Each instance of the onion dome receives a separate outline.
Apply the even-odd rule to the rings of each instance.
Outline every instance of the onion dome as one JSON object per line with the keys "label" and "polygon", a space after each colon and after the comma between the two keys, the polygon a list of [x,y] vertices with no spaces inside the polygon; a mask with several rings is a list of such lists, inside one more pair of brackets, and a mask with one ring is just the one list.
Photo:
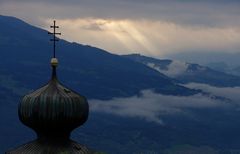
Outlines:
{"label": "onion dome", "polygon": [[32,129],[36,132],[38,138],[34,141],[33,141],[7,153],[8,154],[31,154],[35,153],[40,154],[58,154],[62,153],[79,154],[87,154],[92,153],[88,148],[70,139],[71,131],[85,123],[87,121],[89,110],[87,99],[76,92],[64,86],[59,82],[57,78],[56,69],[58,65],[58,61],[55,57],[55,43],[56,39],[55,34],[60,34],[55,32],[55,28],[59,28],[55,24],[55,20],[54,22],[54,26],[50,26],[54,28],[53,38],[54,44],[54,56],[51,60],[52,72],[52,76],[50,80],[46,85],[31,93],[24,96],[18,107],[18,113],[20,121],[24,124]]}
{"label": "onion dome", "polygon": [[87,120],[88,114],[88,104],[86,98],[67,88],[62,85],[58,80],[56,74],[56,69],[58,62],[56,58],[53,58],[51,61],[52,69],[53,67],[52,77],[48,84],[37,90],[23,97],[22,101],[19,105],[19,117],[22,123],[36,131],[39,138],[52,137],[69,137],[71,131],[81,125]]}

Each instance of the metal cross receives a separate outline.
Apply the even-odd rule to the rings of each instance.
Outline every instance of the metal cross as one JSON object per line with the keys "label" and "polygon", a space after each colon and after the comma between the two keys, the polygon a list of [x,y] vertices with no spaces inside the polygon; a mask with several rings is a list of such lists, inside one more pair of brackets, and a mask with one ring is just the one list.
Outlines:
{"label": "metal cross", "polygon": [[60,27],[58,26],[56,26],[56,22],[54,19],[54,25],[49,27],[52,28],[53,28],[53,33],[49,32],[47,33],[53,35],[53,38],[49,40],[52,41],[53,41],[54,48],[53,57],[54,59],[56,56],[56,42],[60,40],[55,36],[57,35],[61,35],[61,33],[57,33],[56,30],[56,29]]}

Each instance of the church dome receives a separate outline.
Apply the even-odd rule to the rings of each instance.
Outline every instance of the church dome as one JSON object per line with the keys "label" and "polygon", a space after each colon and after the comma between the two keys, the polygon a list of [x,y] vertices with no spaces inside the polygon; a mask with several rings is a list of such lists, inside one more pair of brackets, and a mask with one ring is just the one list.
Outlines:
{"label": "church dome", "polygon": [[56,73],[56,69],[58,62],[56,58],[51,59],[52,70],[52,77],[50,81],[46,85],[35,91],[23,97],[22,101],[20,102],[18,111],[19,113],[19,119],[27,126],[31,128],[36,131],[39,137],[52,136],[59,136],[68,137],[71,131],[84,123],[87,119],[89,110],[88,103],[85,97],[64,86],[58,81]]}

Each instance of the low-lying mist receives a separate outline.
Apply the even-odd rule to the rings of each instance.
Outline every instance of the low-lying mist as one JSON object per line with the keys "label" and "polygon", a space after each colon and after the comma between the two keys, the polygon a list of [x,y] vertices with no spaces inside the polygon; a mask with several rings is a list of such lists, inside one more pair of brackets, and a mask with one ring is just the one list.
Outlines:
{"label": "low-lying mist", "polygon": [[[194,89],[200,89],[209,94],[210,95],[202,94],[198,94],[190,96],[180,96],[164,95],[156,93],[152,90],[142,90],[140,96],[134,96],[126,98],[114,98],[111,100],[90,100],[90,109],[94,112],[102,112],[127,117],[134,117],[141,118],[147,121],[154,122],[160,124],[164,124],[161,118],[161,115],[167,115],[182,114],[188,112],[189,109],[202,109],[211,108],[215,109],[220,108],[226,108],[234,106],[238,106],[238,103],[240,99],[240,87],[226,87],[222,88],[209,86],[204,84],[191,83],[184,86]],[[237,110],[239,108],[230,108]]]}

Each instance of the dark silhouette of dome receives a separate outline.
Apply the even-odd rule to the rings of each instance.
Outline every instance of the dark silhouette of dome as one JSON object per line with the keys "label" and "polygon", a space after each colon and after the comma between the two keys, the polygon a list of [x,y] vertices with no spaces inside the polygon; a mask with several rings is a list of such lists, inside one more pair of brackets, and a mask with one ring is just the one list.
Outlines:
{"label": "dark silhouette of dome", "polygon": [[[61,136],[69,137],[71,131],[81,125],[87,120],[88,114],[88,104],[86,98],[67,88],[60,84],[57,78],[56,73],[56,66],[52,63],[53,71],[51,79],[48,84],[37,90],[23,97],[22,101],[19,105],[19,117],[22,123],[35,130],[39,138],[46,137],[57,137]],[[56,59],[52,59],[52,61],[56,61]]]}
{"label": "dark silhouette of dome", "polygon": [[46,85],[35,91],[23,97],[23,98],[19,105],[18,110],[19,118],[22,123],[31,128],[37,133],[37,139],[33,141],[7,153],[8,154],[58,154],[62,153],[77,154],[88,154],[93,153],[86,147],[77,143],[77,142],[70,140],[71,131],[78,127],[86,122],[88,117],[89,109],[88,103],[86,98],[73,91],[65,87],[57,80],[56,69],[59,61],[55,57],[55,43],[56,39],[55,34],[60,34],[55,32],[55,28],[59,28],[55,24],[54,20],[54,26],[51,27],[54,28],[53,38],[54,44],[54,57],[51,61],[52,71],[52,76],[50,80]]}

